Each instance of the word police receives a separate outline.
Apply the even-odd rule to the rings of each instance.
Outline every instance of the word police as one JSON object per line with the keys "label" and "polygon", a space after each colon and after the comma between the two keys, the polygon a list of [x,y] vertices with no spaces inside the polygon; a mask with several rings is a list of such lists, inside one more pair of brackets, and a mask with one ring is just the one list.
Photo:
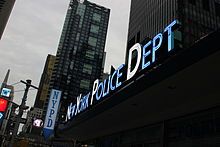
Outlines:
{"label": "word police", "polygon": [[[161,33],[159,33],[151,40],[144,45],[139,44],[141,43],[137,43],[132,47],[130,48],[128,58],[128,64],[126,73],[124,73],[122,69],[124,68],[125,64],[120,65],[118,69],[114,71],[112,75],[111,75],[101,83],[98,79],[94,81],[93,87],[91,92],[84,96],[80,94],[77,98],[77,99],[76,103],[72,103],[68,106],[67,115],[67,120],[69,120],[81,112],[85,110],[94,103],[94,100],[99,101],[107,96],[110,92],[110,91],[114,91],[118,89],[122,84],[123,80],[122,81],[122,76],[126,76],[126,80],[128,80],[132,78],[136,73],[141,66],[141,70],[142,70],[148,67],[155,62],[157,57],[156,53],[160,48],[161,47],[164,35]],[[173,34],[174,27],[178,24],[178,20],[175,20],[171,23],[165,28],[163,33],[167,33],[167,50],[168,54],[173,48],[174,50],[174,32]],[[137,57],[135,65],[134,68],[132,64],[133,57],[132,59],[132,55],[135,50],[137,54]]]}

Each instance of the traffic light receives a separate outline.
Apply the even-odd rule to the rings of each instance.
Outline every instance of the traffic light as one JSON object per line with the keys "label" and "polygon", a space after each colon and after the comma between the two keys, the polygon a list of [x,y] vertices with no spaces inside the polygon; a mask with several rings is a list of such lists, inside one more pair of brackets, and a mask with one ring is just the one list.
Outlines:
{"label": "traffic light", "polygon": [[2,123],[2,121],[4,118],[5,112],[7,108],[8,104],[8,101],[6,99],[0,98],[0,123]]}
{"label": "traffic light", "polygon": [[6,99],[0,98],[0,112],[5,112],[6,108],[7,108],[8,102]]}

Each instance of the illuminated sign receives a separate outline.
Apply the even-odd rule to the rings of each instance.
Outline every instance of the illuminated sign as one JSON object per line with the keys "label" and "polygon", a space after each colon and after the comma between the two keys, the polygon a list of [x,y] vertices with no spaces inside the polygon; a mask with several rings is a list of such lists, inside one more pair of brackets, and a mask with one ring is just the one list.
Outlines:
{"label": "illuminated sign", "polygon": [[0,98],[0,112],[5,112],[6,109],[8,104],[8,101],[2,98]]}
{"label": "illuminated sign", "polygon": [[7,97],[9,97],[11,92],[11,89],[5,88],[3,88],[1,92],[1,95]]}
{"label": "illuminated sign", "polygon": [[0,114],[0,121],[3,117],[4,115],[1,111]]}
{"label": "illuminated sign", "polygon": [[52,90],[50,96],[49,104],[48,107],[46,116],[45,121],[44,127],[43,131],[45,138],[49,138],[53,133],[55,122],[57,114],[57,111],[59,106],[61,94],[61,91],[53,89]]}
{"label": "illuminated sign", "polygon": [[[77,98],[75,102],[70,103],[68,107],[66,120],[68,121],[78,114],[87,109],[94,104],[94,101],[98,102],[99,101],[103,99],[112,92],[116,90],[121,86],[124,81],[132,79],[132,78],[139,70],[142,71],[148,69],[153,66],[154,66],[157,61],[161,58],[162,58],[160,54],[161,53],[160,49],[164,49],[163,50],[162,52],[166,52],[166,54],[169,54],[174,48],[174,32],[173,32],[177,25],[179,24],[177,20],[175,20],[165,28],[163,32],[156,35],[153,39],[142,45],[140,43],[136,43],[133,47],[130,48],[128,56],[128,64],[126,68],[124,63],[116,70],[106,79],[102,82],[101,83],[98,79],[94,81],[92,91],[83,97],[81,93]],[[135,51],[136,53],[136,58],[133,58],[133,55]],[[163,45],[167,43],[166,47]],[[123,70],[123,69],[127,69],[128,70]]]}
{"label": "illuminated sign", "polygon": [[43,120],[39,119],[35,119],[33,122],[33,126],[38,127],[42,127],[43,125]]}

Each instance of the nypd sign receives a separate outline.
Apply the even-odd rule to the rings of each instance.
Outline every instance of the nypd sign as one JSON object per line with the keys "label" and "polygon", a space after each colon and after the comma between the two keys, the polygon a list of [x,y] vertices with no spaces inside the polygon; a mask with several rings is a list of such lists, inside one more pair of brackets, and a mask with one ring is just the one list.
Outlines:
{"label": "nypd sign", "polygon": [[53,89],[52,90],[50,96],[49,104],[48,107],[46,116],[44,126],[43,133],[45,138],[49,138],[53,133],[54,128],[56,119],[57,113],[59,106],[61,95],[61,91]]}
{"label": "nypd sign", "polygon": [[[66,121],[70,120],[80,113],[84,111],[93,105],[95,100],[97,102],[102,100],[107,97],[110,93],[115,91],[121,87],[123,82],[127,81],[133,78],[135,74],[139,71],[147,70],[155,66],[157,62],[161,59],[162,53],[165,52],[167,56],[168,55],[174,50],[174,30],[179,23],[177,20],[175,20],[167,26],[162,33],[158,33],[153,39],[149,41],[145,44],[136,43],[133,47],[130,48],[128,56],[128,64],[126,68],[124,63],[116,70],[106,79],[102,82],[97,79],[94,82],[92,90],[87,94],[83,96],[80,94],[77,98],[76,102],[73,102],[69,104],[67,112],[67,116]],[[136,59],[133,58],[133,55],[135,51],[136,53]]]}

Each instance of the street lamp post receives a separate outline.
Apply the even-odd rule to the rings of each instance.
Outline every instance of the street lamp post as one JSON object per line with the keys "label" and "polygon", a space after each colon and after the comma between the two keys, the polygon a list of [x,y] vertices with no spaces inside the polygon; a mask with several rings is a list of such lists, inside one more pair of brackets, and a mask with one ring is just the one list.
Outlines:
{"label": "street lamp post", "polygon": [[25,92],[24,93],[21,104],[19,107],[19,113],[18,113],[15,125],[13,132],[12,137],[10,144],[10,147],[13,147],[14,142],[15,138],[17,135],[18,130],[19,128],[19,124],[20,124],[24,109],[25,110],[29,108],[26,106],[27,96],[28,92],[30,87],[32,87],[36,89],[38,89],[38,88],[32,85],[31,84],[31,80],[26,80],[26,82],[25,82],[21,80],[20,82],[26,84]]}

